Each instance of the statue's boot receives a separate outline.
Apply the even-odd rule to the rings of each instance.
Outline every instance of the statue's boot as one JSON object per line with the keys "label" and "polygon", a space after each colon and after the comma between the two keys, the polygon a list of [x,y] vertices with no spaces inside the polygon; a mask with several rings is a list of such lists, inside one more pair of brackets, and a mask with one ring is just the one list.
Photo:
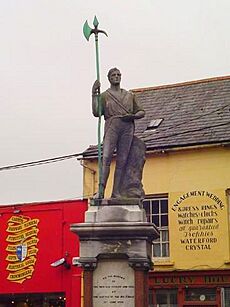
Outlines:
{"label": "statue's boot", "polygon": [[101,193],[101,195],[99,195],[99,191],[93,195],[93,199],[103,199],[104,197],[104,188],[103,186]]}
{"label": "statue's boot", "polygon": [[102,183],[101,191],[101,195],[99,195],[99,190],[98,192],[94,194],[93,198],[96,199],[100,199],[98,198],[102,199],[104,198],[104,194],[106,185],[110,170],[110,166],[103,166],[102,169],[102,178],[101,185]]}
{"label": "statue's boot", "polygon": [[120,186],[121,179],[122,175],[122,169],[117,169],[116,167],[114,178],[113,190],[112,193],[111,198],[121,198],[121,195],[119,190]]}

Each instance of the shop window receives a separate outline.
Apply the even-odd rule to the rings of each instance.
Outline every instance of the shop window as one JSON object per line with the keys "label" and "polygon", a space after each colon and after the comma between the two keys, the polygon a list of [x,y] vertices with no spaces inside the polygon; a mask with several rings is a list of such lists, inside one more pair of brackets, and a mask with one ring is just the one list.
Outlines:
{"label": "shop window", "polygon": [[154,291],[150,290],[149,297],[149,307],[178,307],[177,298],[177,290],[175,289],[166,289],[162,290],[156,290]]}
{"label": "shop window", "polygon": [[14,294],[0,295],[0,306],[3,307],[55,307],[65,307],[65,297],[64,293],[38,293],[34,294],[30,293],[32,294]]}
{"label": "shop window", "polygon": [[225,303],[221,304],[225,307],[230,307],[230,288],[225,288],[221,289],[224,291],[222,291],[223,295],[223,302]]}
{"label": "shop window", "polygon": [[188,301],[197,301],[201,302],[201,301],[205,302],[210,301],[208,302],[215,301],[216,301],[216,289],[214,288],[200,288],[196,289],[188,288],[190,289],[186,289],[185,296],[185,300]]}
{"label": "shop window", "polygon": [[144,208],[146,212],[147,218],[148,221],[153,223],[157,226],[160,233],[160,237],[156,240],[153,243],[153,257],[169,257],[169,240],[168,217],[168,198],[166,197],[154,197],[152,198],[146,198],[143,202]]}

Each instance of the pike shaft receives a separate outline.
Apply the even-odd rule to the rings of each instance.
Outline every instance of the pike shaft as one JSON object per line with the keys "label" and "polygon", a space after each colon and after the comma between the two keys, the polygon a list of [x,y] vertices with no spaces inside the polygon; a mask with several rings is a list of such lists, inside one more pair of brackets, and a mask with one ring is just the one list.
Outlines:
{"label": "pike shaft", "polygon": [[[103,191],[102,182],[102,155],[101,136],[101,121],[102,111],[100,97],[99,95],[97,96],[98,110],[99,117],[98,122],[98,171],[99,187],[98,185],[99,198],[102,198],[102,189]],[[99,55],[98,38],[98,34],[96,34],[95,37],[96,58],[96,66],[97,80],[100,81],[100,77],[99,60]]]}

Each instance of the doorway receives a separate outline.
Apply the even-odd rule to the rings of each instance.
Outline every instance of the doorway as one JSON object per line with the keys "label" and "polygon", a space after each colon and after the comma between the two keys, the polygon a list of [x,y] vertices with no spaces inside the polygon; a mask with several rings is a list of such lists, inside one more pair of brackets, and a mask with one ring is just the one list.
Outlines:
{"label": "doorway", "polygon": [[150,291],[149,302],[149,307],[179,307],[179,306],[177,302],[177,289],[158,289],[155,291]]}

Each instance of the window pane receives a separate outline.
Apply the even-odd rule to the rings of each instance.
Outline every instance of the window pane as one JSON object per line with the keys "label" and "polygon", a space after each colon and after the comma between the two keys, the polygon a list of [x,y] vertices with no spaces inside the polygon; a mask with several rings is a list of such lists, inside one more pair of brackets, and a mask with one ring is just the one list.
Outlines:
{"label": "window pane", "polygon": [[160,257],[161,255],[160,248],[160,244],[155,244],[154,242],[153,247],[153,256],[156,257]]}
{"label": "window pane", "polygon": [[168,213],[168,200],[162,200],[160,201],[161,205],[161,213]]}
{"label": "window pane", "polygon": [[166,244],[162,244],[162,257],[167,257],[169,254],[168,243],[164,243]]}
{"label": "window pane", "polygon": [[144,201],[143,204],[143,206],[145,210],[147,215],[149,215],[150,211],[150,201]]}
{"label": "window pane", "polygon": [[147,200],[143,202],[143,208],[145,209],[147,221],[149,222],[153,222],[151,220],[150,210],[150,206],[151,202],[148,200]]}
{"label": "window pane", "polygon": [[149,302],[150,306],[153,306],[153,293],[150,289],[149,294]]}
{"label": "window pane", "polygon": [[156,294],[156,299],[158,304],[167,304],[167,295],[165,294]]}
{"label": "window pane", "polygon": [[223,306],[227,307],[230,307],[230,288],[224,288],[224,301],[225,305]]}
{"label": "window pane", "polygon": [[177,304],[177,293],[170,293],[170,303],[173,304]]}
{"label": "window pane", "polygon": [[153,216],[152,219],[153,222],[158,228],[159,224],[159,216],[157,215],[155,216]]}
{"label": "window pane", "polygon": [[168,241],[168,231],[166,230],[167,231],[162,231],[162,241]]}
{"label": "window pane", "polygon": [[167,226],[168,226],[168,216],[166,215],[161,215],[161,225],[162,227]]}
{"label": "window pane", "polygon": [[186,301],[215,301],[216,299],[216,289],[211,289],[205,288],[207,289],[201,288],[197,289],[186,289],[186,293],[185,297]]}
{"label": "window pane", "polygon": [[154,200],[153,202],[152,200],[152,210],[153,214],[159,214],[159,201],[158,200]]}
{"label": "window pane", "polygon": [[156,306],[163,307],[177,307],[177,290],[173,289],[166,289],[164,290],[156,290]]}
{"label": "window pane", "polygon": [[64,293],[28,293],[26,294],[14,294],[0,295],[0,306],[52,306],[58,306],[63,307],[66,305],[65,302],[66,298]]}

